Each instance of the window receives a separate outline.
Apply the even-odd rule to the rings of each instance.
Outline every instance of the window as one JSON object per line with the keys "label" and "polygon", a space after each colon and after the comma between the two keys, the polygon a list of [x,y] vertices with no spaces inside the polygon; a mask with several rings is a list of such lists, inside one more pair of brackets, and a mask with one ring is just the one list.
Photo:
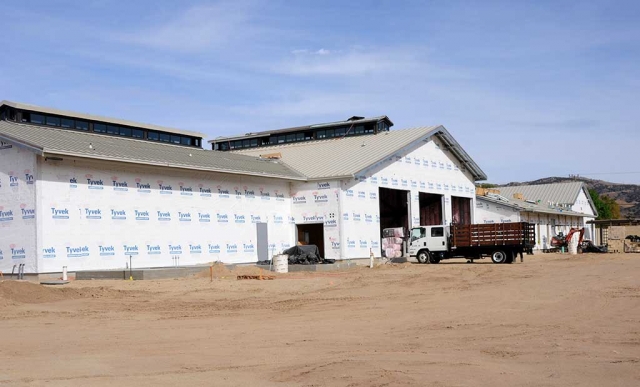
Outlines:
{"label": "window", "polygon": [[181,143],[184,145],[190,145],[190,140],[192,140],[188,137],[181,137]]}
{"label": "window", "polygon": [[335,129],[335,136],[338,137],[344,136],[346,132],[346,128],[337,128],[339,129]]}
{"label": "window", "polygon": [[46,124],[50,126],[60,126],[60,117],[46,116]]}
{"label": "window", "polygon": [[413,228],[411,231],[411,240],[412,242],[418,239],[427,237],[426,236],[426,229],[422,227],[420,228]]}
{"label": "window", "polygon": [[278,144],[284,143],[286,139],[286,136],[285,135],[281,135],[279,136],[278,137]]}
{"label": "window", "polygon": [[317,139],[326,138],[326,131],[322,130],[316,132],[316,137]]}
{"label": "window", "polygon": [[251,139],[250,143],[252,147],[258,146],[258,139]]}
{"label": "window", "polygon": [[74,121],[71,119],[66,118],[62,118],[60,121],[61,125],[60,126],[64,128],[74,128]]}
{"label": "window", "polygon": [[431,230],[431,237],[443,237],[444,235],[444,228],[442,227],[433,227]]}
{"label": "window", "polygon": [[170,142],[170,135],[165,133],[159,133],[159,140],[163,142]]}
{"label": "window", "polygon": [[302,141],[306,138],[305,137],[304,133],[297,133],[296,136],[296,141]]}
{"label": "window", "polygon": [[286,137],[286,143],[295,141],[295,134],[287,134]]}
{"label": "window", "polygon": [[142,130],[134,129],[132,131],[132,137],[137,138],[143,138],[144,136],[144,132]]}
{"label": "window", "polygon": [[126,136],[131,137],[132,133],[132,132],[131,128],[128,128],[120,127],[120,132],[118,133],[122,136]]}
{"label": "window", "polygon": [[106,133],[111,134],[117,134],[119,133],[119,129],[117,126],[111,125],[107,125],[106,128]]}
{"label": "window", "polygon": [[334,130],[332,129],[328,129],[330,130],[326,130],[326,136],[327,138],[331,138],[334,137]]}
{"label": "window", "polygon": [[218,149],[222,151],[230,150],[229,149],[229,144],[227,143],[220,143],[216,145],[218,145]]}
{"label": "window", "polygon": [[271,136],[269,139],[269,143],[272,144],[276,144],[278,143],[278,139],[277,136]]}
{"label": "window", "polygon": [[[31,119],[31,114],[28,112],[22,112],[22,117],[21,121],[24,122],[32,122]],[[15,115],[13,119],[14,121],[15,119]],[[10,118],[11,120],[11,117]]]}
{"label": "window", "polygon": [[305,135],[305,140],[309,140],[313,139],[313,132],[306,132]]}
{"label": "window", "polygon": [[75,128],[81,130],[88,130],[89,127],[88,122],[75,120],[74,125],[75,123]]}
{"label": "window", "polygon": [[354,128],[355,132],[355,134],[363,134],[364,132],[364,127],[360,125]]}
{"label": "window", "polygon": [[180,144],[181,138],[180,140],[180,136],[174,135],[170,135],[170,139],[171,143],[178,144]]}
{"label": "window", "polygon": [[[15,121],[16,119],[16,111],[13,109],[9,108],[8,111],[8,119],[12,121]],[[24,114],[23,112],[23,118],[24,116],[25,112]],[[27,115],[29,114],[27,113],[26,113]]]}
{"label": "window", "polygon": [[150,131],[148,131],[147,134],[147,138],[150,140],[158,141],[159,140],[159,136],[158,132]]}
{"label": "window", "polygon": [[195,140],[195,146],[199,147],[201,146],[200,141],[199,137],[198,139],[197,137]]}
{"label": "window", "polygon": [[106,133],[106,125],[102,124],[95,123],[93,126],[93,131],[95,132],[102,133]]}
{"label": "window", "polygon": [[43,115],[37,114],[30,114],[30,122],[36,124],[44,124],[45,117]]}

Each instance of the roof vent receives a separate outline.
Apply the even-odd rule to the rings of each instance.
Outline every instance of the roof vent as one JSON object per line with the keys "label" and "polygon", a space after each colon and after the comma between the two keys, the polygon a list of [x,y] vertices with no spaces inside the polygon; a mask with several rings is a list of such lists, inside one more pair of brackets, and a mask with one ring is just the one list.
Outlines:
{"label": "roof vent", "polygon": [[353,116],[349,118],[348,117],[347,121],[352,121],[361,120],[365,118],[366,117],[358,116]]}

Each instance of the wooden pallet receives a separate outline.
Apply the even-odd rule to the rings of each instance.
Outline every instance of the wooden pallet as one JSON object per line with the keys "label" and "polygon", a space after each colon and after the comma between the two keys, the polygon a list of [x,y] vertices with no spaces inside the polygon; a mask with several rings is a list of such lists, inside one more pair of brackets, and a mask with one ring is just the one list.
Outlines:
{"label": "wooden pallet", "polygon": [[276,277],[272,275],[238,275],[236,280],[274,280]]}

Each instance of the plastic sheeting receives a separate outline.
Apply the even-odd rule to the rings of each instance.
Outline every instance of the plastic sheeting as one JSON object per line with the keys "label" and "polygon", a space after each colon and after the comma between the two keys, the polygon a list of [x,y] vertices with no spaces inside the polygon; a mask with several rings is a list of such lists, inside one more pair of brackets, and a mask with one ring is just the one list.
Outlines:
{"label": "plastic sheeting", "polygon": [[24,273],[32,273],[37,271],[36,220],[35,196],[36,178],[36,157],[33,152],[7,142],[0,142],[0,270],[5,274],[10,274],[15,264],[15,272],[19,271],[17,265],[24,264]]}
{"label": "plastic sheeting", "polygon": [[72,161],[66,159],[61,162],[43,164],[41,203],[46,211],[41,219],[43,251],[52,252],[42,257],[43,271],[61,271],[63,265],[71,270],[123,268],[132,256],[132,267],[161,267],[212,262],[239,263],[257,261],[257,222],[268,223],[269,255],[277,254],[292,245],[295,227],[288,222],[291,207],[288,182],[274,179],[140,167],[116,168],[115,164],[104,162]]}

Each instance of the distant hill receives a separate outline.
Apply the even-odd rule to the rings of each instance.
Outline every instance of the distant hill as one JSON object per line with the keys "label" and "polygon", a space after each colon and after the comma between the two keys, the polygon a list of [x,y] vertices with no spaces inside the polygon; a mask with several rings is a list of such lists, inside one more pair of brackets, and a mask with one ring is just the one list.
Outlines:
{"label": "distant hill", "polygon": [[501,186],[533,185],[557,183],[571,181],[582,181],[591,189],[595,189],[599,195],[605,195],[615,199],[620,206],[622,217],[640,218],[640,185],[632,184],[622,184],[581,177],[572,178],[562,177],[548,177],[532,181],[522,182],[512,182]]}

